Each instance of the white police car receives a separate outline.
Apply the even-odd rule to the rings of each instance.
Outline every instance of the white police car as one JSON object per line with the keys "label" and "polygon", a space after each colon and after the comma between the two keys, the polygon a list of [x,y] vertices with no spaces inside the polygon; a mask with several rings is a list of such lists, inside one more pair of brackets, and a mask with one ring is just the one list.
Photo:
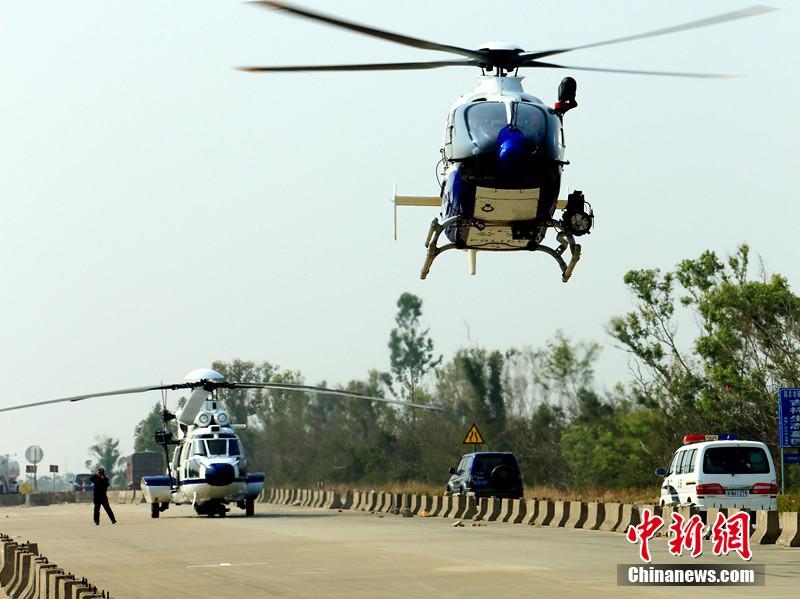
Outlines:
{"label": "white police car", "polygon": [[660,505],[694,505],[702,509],[713,507],[736,507],[753,510],[760,509],[777,510],[777,482],[774,464],[767,446],[762,442],[739,440],[736,435],[685,435],[683,446],[675,452],[668,469],[658,468],[655,474],[664,477],[660,499]]}

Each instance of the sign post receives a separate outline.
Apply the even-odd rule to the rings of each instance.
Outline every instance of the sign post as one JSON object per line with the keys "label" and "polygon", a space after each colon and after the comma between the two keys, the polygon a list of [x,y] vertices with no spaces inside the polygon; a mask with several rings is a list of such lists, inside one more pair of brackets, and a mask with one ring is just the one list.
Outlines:
{"label": "sign post", "polygon": [[34,471],[33,469],[34,479],[34,490],[38,493],[38,489],[36,475],[36,470],[35,465],[39,463],[43,458],[43,451],[41,447],[34,445],[27,447],[25,452],[25,456],[28,462],[34,465]]}
{"label": "sign post", "polygon": [[51,474],[52,484],[52,492],[55,493],[55,476],[59,469],[58,465],[51,464],[49,467],[49,470]]}
{"label": "sign post", "polygon": [[[778,426],[781,468],[781,494],[785,493],[784,448],[800,448],[800,388],[780,388],[778,392]],[[788,457],[795,455],[790,453]],[[795,457],[789,460],[794,461]]]}
{"label": "sign post", "polygon": [[463,439],[463,444],[473,444],[473,452],[476,452],[476,444],[484,444],[485,442],[477,427],[475,423],[473,423],[466,436],[464,440]]}

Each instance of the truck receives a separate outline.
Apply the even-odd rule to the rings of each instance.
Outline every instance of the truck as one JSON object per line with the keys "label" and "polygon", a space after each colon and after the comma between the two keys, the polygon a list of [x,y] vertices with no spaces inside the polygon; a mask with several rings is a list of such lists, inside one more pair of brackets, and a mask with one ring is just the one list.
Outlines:
{"label": "truck", "polygon": [[8,455],[0,455],[0,494],[19,493],[19,484],[18,479],[20,472],[19,464],[16,460],[12,460]]}
{"label": "truck", "polygon": [[147,451],[132,453],[127,461],[128,467],[127,483],[127,488],[131,490],[140,488],[141,480],[143,476],[159,476],[165,474],[165,461],[164,454],[160,452]]}

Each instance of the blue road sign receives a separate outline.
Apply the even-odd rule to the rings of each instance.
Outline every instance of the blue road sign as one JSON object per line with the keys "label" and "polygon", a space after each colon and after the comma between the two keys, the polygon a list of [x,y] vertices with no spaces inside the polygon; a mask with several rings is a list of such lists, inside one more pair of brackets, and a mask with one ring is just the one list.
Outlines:
{"label": "blue road sign", "polygon": [[800,388],[781,388],[778,392],[778,418],[780,446],[784,448],[789,447],[800,447]]}
{"label": "blue road sign", "polygon": [[800,453],[786,453],[788,454],[784,454],[784,463],[800,463]]}

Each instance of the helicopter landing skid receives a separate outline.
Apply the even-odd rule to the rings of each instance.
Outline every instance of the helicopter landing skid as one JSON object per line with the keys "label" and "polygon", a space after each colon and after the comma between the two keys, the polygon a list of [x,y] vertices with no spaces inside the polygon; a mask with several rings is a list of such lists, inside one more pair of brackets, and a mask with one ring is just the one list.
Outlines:
{"label": "helicopter landing skid", "polygon": [[[475,251],[480,250],[487,251],[540,251],[549,255],[556,260],[562,272],[562,282],[568,282],[581,256],[581,245],[576,243],[573,235],[568,230],[564,229],[561,221],[551,220],[545,223],[558,231],[556,239],[560,244],[556,249],[539,243],[533,250],[526,248],[500,248],[470,247],[460,248]],[[420,278],[426,279],[435,258],[444,252],[451,249],[458,249],[458,245],[452,242],[439,247],[438,241],[441,234],[446,228],[455,225],[465,224],[459,216],[453,216],[441,222],[435,217],[432,221],[427,236],[425,244],[427,251]],[[568,248],[570,257],[569,262],[565,261],[563,254]],[[469,274],[474,274],[474,263]]]}

